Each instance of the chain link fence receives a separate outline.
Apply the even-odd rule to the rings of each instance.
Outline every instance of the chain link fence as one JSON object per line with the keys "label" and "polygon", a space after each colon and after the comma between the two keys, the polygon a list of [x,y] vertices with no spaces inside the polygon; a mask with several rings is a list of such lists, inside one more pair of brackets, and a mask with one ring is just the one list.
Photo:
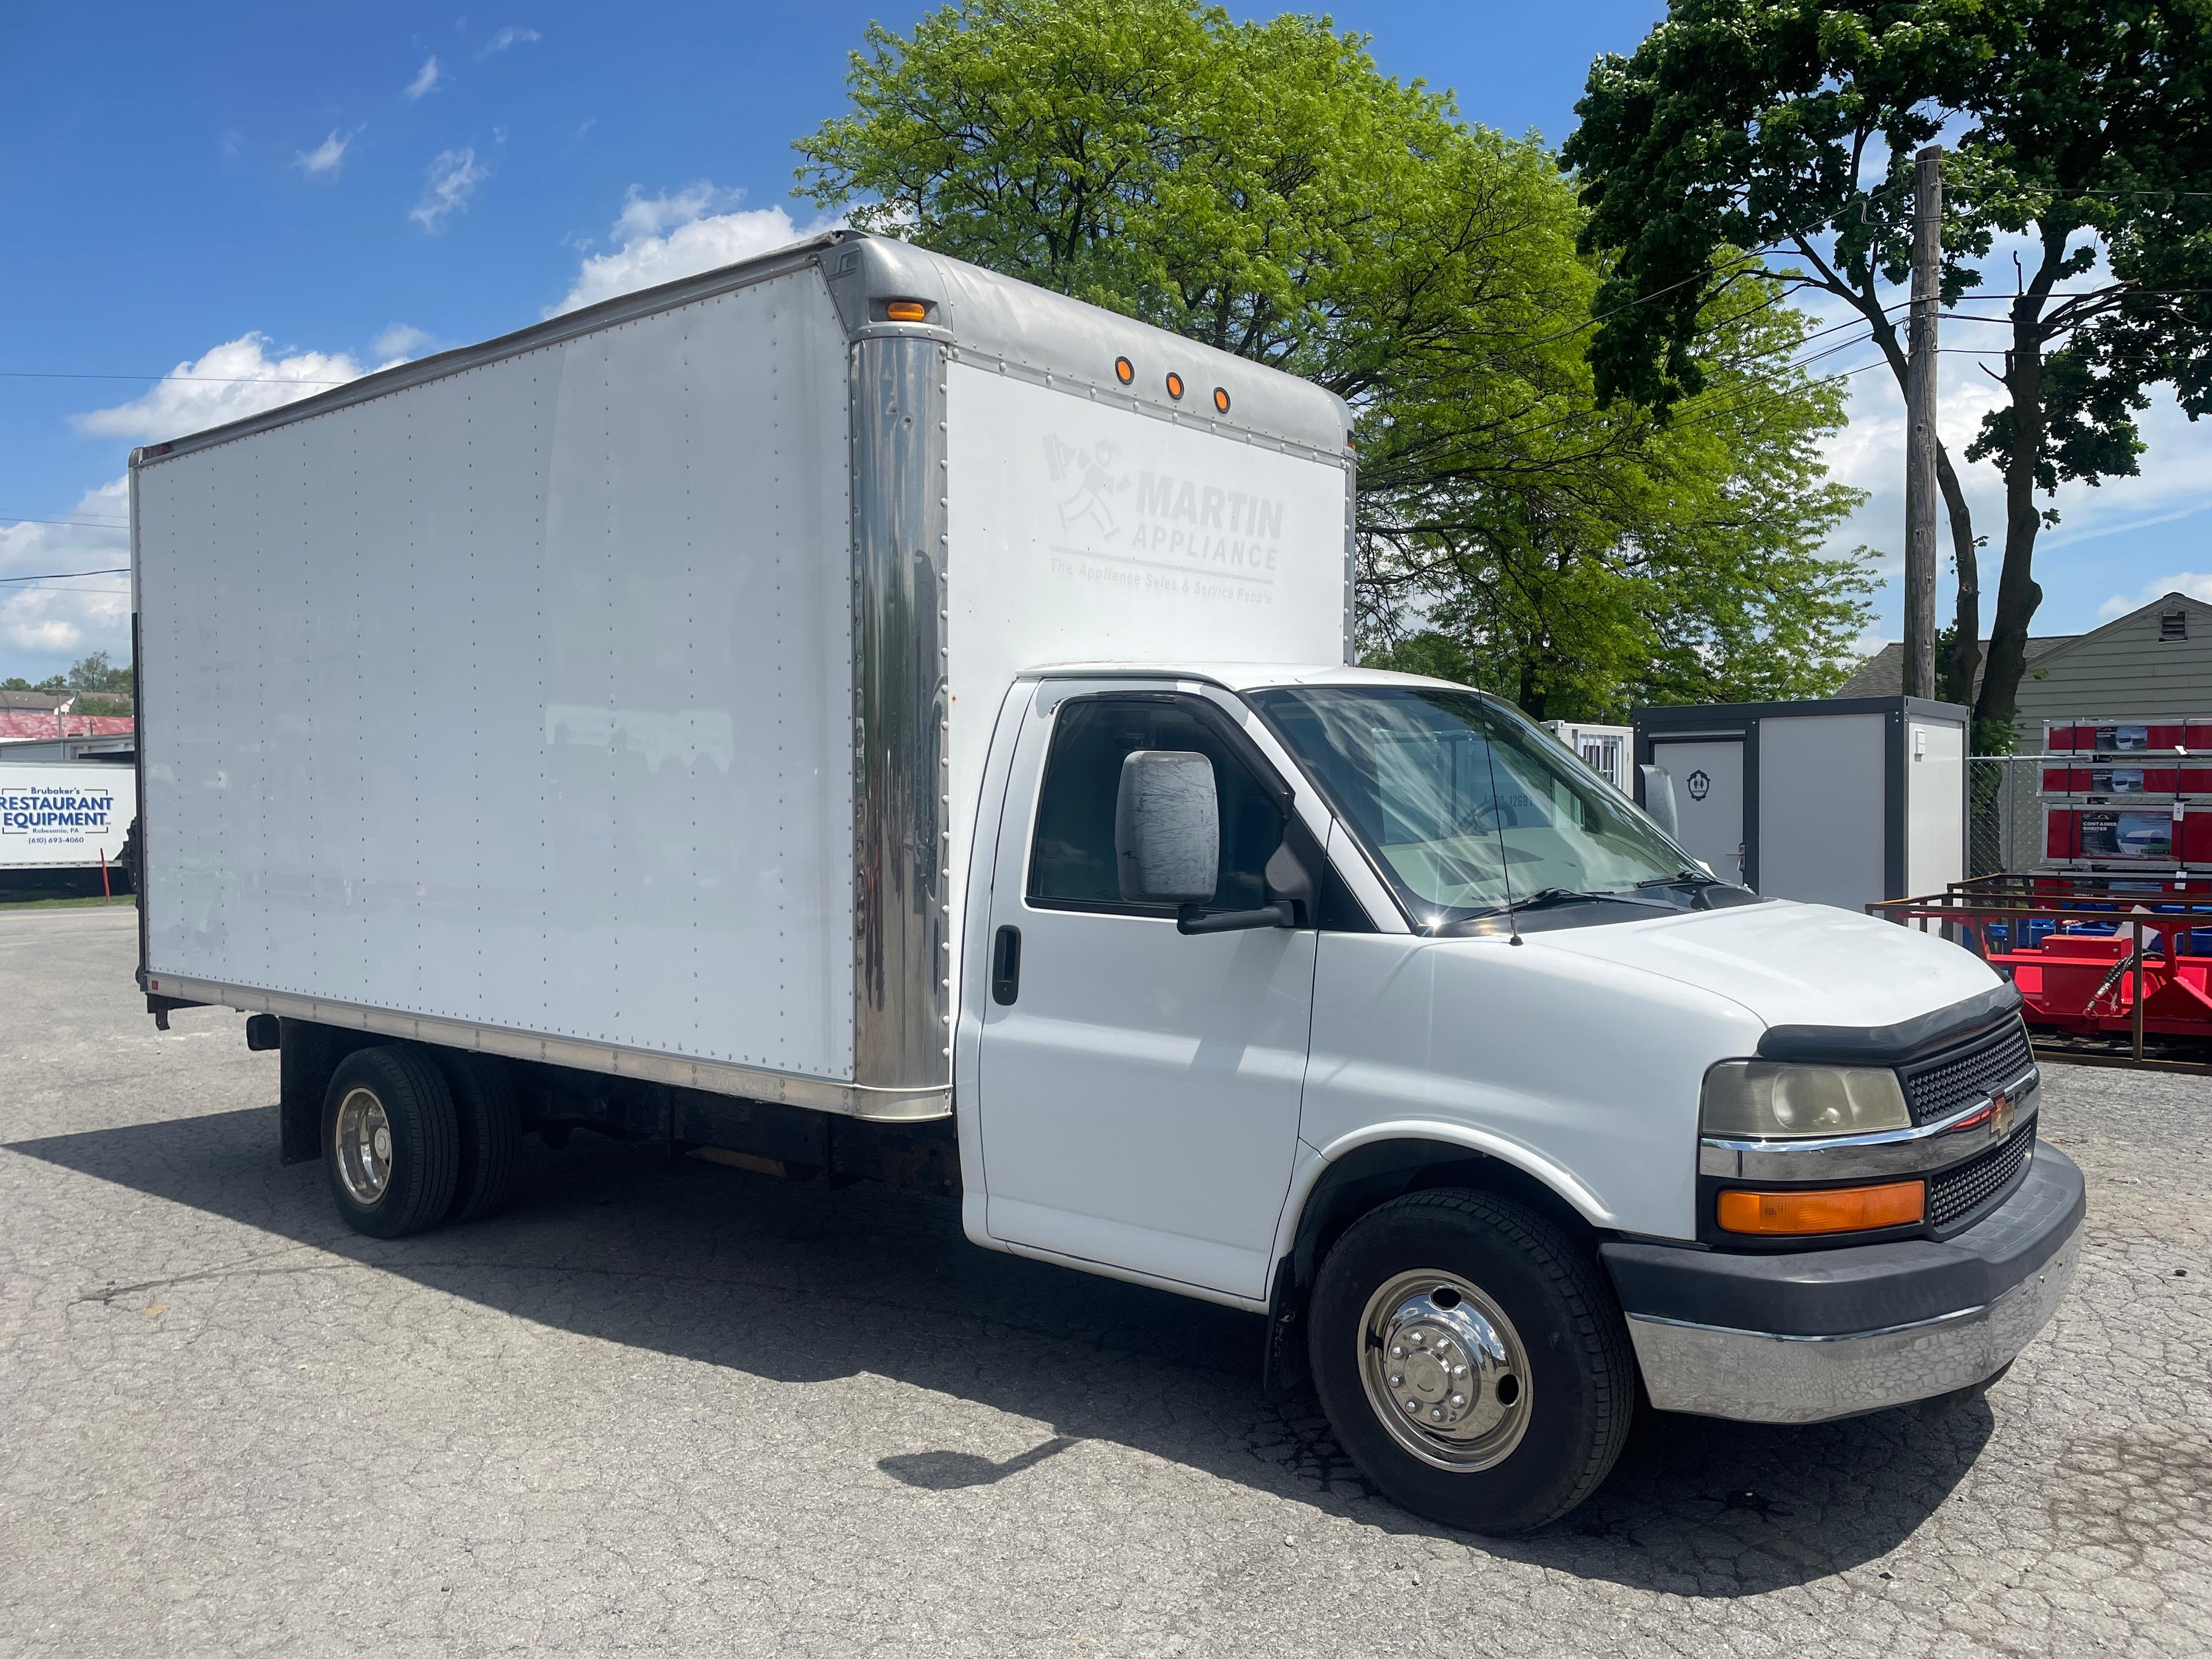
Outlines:
{"label": "chain link fence", "polygon": [[2039,790],[2041,756],[1976,757],[1969,758],[1968,875],[1979,876],[2032,869],[2044,863],[2044,829]]}

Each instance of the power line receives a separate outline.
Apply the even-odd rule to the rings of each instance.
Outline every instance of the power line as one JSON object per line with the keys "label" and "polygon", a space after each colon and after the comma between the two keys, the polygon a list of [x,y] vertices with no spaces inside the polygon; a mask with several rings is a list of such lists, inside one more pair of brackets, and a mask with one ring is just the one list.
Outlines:
{"label": "power line", "polygon": [[62,580],[70,580],[86,577],[131,574],[129,566],[76,573],[51,573],[35,575],[0,577],[0,583],[24,583]]}
{"label": "power line", "polygon": [[60,518],[38,517],[0,513],[0,524],[28,523],[80,527],[128,529],[128,519],[98,519],[84,517]]}

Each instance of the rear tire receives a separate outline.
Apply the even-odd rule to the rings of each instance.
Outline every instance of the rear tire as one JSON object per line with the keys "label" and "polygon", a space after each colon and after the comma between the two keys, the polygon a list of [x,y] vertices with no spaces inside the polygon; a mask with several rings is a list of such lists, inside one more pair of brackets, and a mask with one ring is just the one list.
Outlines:
{"label": "rear tire", "polygon": [[330,1184],[339,1214],[357,1231],[376,1237],[394,1238],[422,1231],[441,1221],[453,1202],[460,1143],[452,1093],[437,1065],[417,1045],[396,1042],[358,1049],[339,1062],[325,1097],[320,1146]]}
{"label": "rear tire", "polygon": [[1390,1498],[1409,1510],[1449,1525],[1494,1536],[1524,1532],[1564,1516],[1597,1489],[1620,1455],[1632,1418],[1637,1376],[1622,1314],[1594,1262],[1559,1228],[1526,1206],[1480,1192],[1444,1188],[1409,1194],[1373,1210],[1343,1234],[1323,1261],[1313,1295],[1310,1340],[1314,1381],[1325,1411],[1347,1454]]}
{"label": "rear tire", "polygon": [[468,1051],[441,1048],[433,1052],[451,1091],[457,1119],[459,1159],[453,1196],[445,1220],[459,1224],[485,1218],[504,1207],[513,1194],[522,1137],[520,1109],[510,1071],[502,1060]]}

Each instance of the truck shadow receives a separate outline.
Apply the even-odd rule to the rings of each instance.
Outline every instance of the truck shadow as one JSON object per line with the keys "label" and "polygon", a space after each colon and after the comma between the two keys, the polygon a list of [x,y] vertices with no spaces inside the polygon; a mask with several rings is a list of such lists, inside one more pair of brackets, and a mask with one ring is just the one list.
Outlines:
{"label": "truck shadow", "polygon": [[[974,1248],[963,1238],[955,1205],[867,1186],[802,1185],[588,1138],[558,1155],[530,1143],[524,1194],[505,1216],[392,1243],[356,1236],[335,1218],[319,1166],[280,1166],[273,1107],[21,1141],[7,1150],[266,1231],[310,1250],[243,1249],[182,1279],[331,1271],[337,1257],[553,1328],[797,1384],[872,1372],[1049,1425],[1042,1444],[1005,1462],[927,1445],[875,1462],[883,1477],[939,1491],[1015,1480],[1084,1440],[1116,1442],[1407,1537],[1442,1540],[1591,1579],[1692,1596],[1749,1595],[1826,1577],[1887,1554],[1910,1536],[1966,1474],[1992,1431],[1990,1409],[1978,1400],[1938,1419],[1914,1408],[1797,1431],[1646,1413],[1614,1475],[1590,1503],[1543,1533],[1510,1542],[1473,1538],[1409,1516],[1371,1490],[1336,1445],[1310,1398],[1268,1404],[1257,1390],[1261,1321],[1237,1311]],[[81,1287],[92,1301],[155,1295],[172,1279]]]}

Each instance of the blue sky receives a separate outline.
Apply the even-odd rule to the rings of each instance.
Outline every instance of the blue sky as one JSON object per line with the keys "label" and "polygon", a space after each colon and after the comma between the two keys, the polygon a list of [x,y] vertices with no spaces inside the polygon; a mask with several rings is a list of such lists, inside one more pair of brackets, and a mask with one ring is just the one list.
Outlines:
{"label": "blue sky", "polygon": [[[10,7],[0,19],[0,56],[14,70],[0,113],[0,206],[13,228],[0,294],[0,576],[120,564],[119,481],[131,445],[212,424],[271,396],[225,375],[336,380],[397,357],[510,331],[561,307],[746,254],[805,229],[812,210],[789,198],[793,139],[841,108],[846,59],[871,16],[902,28],[926,8],[912,5],[673,5],[530,6],[480,13],[404,7]],[[1663,7],[1607,0],[1540,6],[1369,0],[1332,9],[1340,26],[1371,32],[1385,70],[1455,89],[1468,118],[1559,141],[1594,54],[1632,48]],[[2144,480],[2061,500],[2068,523],[2047,542],[2039,632],[2069,632],[2166,585],[2212,593],[2212,441],[2160,405]],[[127,655],[127,608],[119,579],[0,587],[0,674],[40,678],[92,648]],[[1834,452],[1839,473],[1878,492],[1844,540],[1899,546],[1899,422],[1883,375],[1855,376],[1855,423]],[[1963,442],[1979,394],[1962,383],[1947,402],[1947,427]],[[1895,595],[1886,592],[1878,635],[1897,633]],[[1984,526],[1995,529],[1993,490],[1982,484]]]}

